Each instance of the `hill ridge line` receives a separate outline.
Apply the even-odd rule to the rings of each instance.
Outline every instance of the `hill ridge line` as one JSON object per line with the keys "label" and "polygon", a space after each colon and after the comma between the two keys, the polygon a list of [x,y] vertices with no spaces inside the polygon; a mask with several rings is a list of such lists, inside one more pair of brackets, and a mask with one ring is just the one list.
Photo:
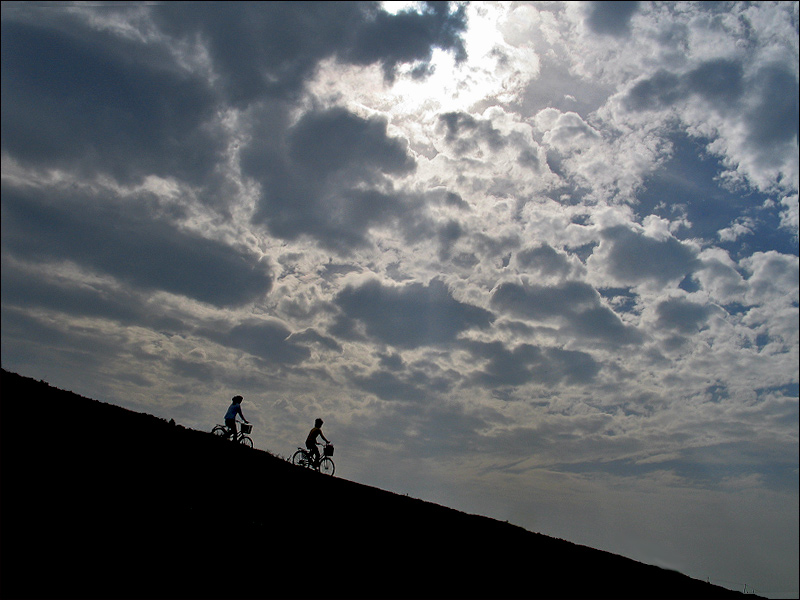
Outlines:
{"label": "hill ridge line", "polygon": [[[75,394],[3,369],[0,405],[0,475],[4,499],[0,507],[0,593],[3,597],[164,598],[322,597],[327,598],[727,598],[742,594],[668,570],[524,529],[517,525],[336,477],[329,477],[298,467],[265,450],[253,450],[155,416]],[[21,427],[30,406],[48,418],[39,419],[35,436]],[[245,583],[223,578],[226,567],[248,575]],[[325,568],[319,572],[308,559],[311,550]],[[307,587],[315,574],[323,575],[319,588]],[[93,565],[93,577],[86,577],[85,563]],[[40,577],[42,564],[52,576]],[[75,551],[79,540],[85,549]]]}

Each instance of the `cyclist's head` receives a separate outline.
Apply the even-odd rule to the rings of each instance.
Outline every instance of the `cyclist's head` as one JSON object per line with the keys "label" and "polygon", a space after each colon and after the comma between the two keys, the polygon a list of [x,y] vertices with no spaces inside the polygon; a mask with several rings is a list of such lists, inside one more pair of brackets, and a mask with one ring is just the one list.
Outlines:
{"label": "cyclist's head", "polygon": [[240,403],[243,401],[243,397],[239,395],[232,397],[232,402],[239,404]]}
{"label": "cyclist's head", "polygon": [[315,427],[320,427],[323,425],[323,421],[321,418],[317,418],[315,421]]}

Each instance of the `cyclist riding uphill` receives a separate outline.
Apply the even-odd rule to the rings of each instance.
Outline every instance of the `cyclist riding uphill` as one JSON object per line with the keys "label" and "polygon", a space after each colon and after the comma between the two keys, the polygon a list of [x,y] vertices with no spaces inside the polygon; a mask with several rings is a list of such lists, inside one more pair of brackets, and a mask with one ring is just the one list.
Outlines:
{"label": "cyclist riding uphill", "polygon": [[315,419],[315,426],[313,427],[308,435],[306,442],[306,446],[311,454],[315,466],[319,464],[320,456],[317,444],[317,437],[321,437],[327,443],[331,442],[323,435],[321,428],[323,424],[323,420],[320,418]]}
{"label": "cyclist riding uphill", "polygon": [[241,402],[243,401],[243,397],[239,395],[232,397],[232,402],[226,413],[224,418],[226,427],[229,429],[229,433],[227,437],[233,436],[235,440],[237,433],[236,416],[239,415],[244,423],[250,423],[243,415],[241,408]]}

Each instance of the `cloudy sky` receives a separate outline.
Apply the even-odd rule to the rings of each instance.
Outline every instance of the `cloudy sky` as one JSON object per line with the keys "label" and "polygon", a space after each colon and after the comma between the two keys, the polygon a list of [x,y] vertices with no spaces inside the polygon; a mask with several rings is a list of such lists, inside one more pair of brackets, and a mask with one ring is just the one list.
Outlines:
{"label": "cloudy sky", "polygon": [[669,568],[734,589],[752,588],[769,597],[797,597],[798,582],[798,3],[794,2],[621,2],[321,3],[2,2],[2,367],[79,393],[207,431],[221,420],[231,395],[242,394],[258,448],[290,455],[319,415],[337,446],[337,475]]}

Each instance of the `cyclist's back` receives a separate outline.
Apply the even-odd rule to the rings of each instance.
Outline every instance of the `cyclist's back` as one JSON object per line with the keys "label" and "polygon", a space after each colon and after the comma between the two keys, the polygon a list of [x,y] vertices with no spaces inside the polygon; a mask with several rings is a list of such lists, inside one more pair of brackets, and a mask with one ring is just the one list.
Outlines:
{"label": "cyclist's back", "polygon": [[244,397],[237,395],[232,398],[232,402],[225,415],[225,424],[231,433],[229,435],[236,439],[237,432],[236,421],[236,416],[239,415],[244,422],[248,423],[242,412],[241,405]]}
{"label": "cyclist's back", "polygon": [[317,438],[321,437],[327,444],[329,441],[324,435],[321,428],[323,424],[323,420],[320,418],[316,418],[314,426],[308,434],[306,442],[306,446],[312,456],[315,466],[319,461],[320,457],[317,445]]}

